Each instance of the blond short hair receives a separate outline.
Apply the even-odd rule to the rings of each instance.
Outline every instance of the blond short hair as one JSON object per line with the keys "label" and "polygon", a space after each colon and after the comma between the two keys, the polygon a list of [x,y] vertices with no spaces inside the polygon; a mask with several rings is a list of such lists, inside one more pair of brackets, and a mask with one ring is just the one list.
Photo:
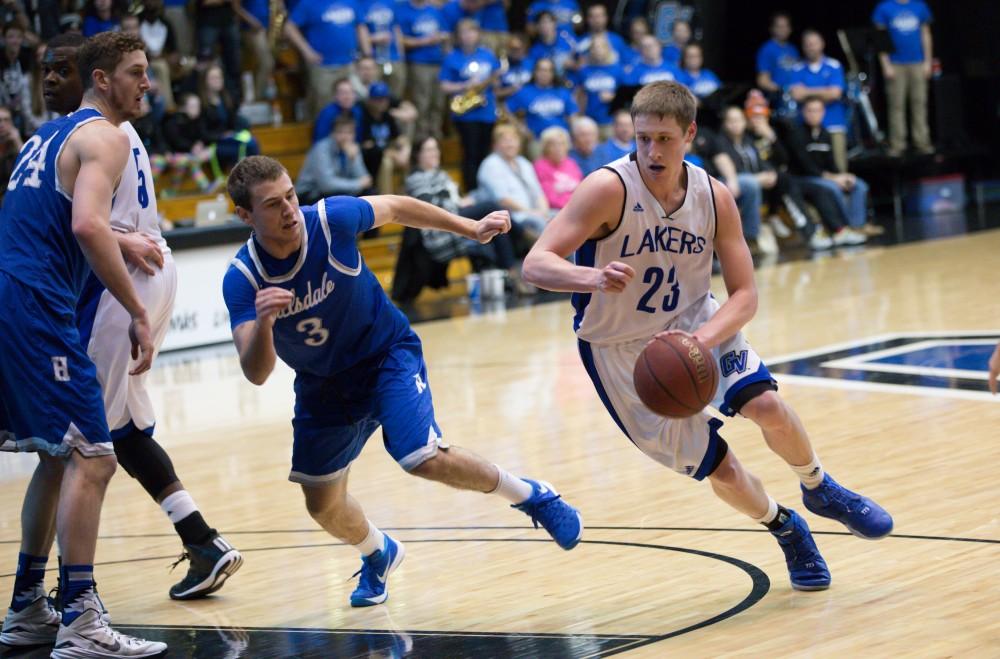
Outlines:
{"label": "blond short hair", "polygon": [[519,131],[516,126],[508,123],[498,123],[494,128],[492,134],[492,142],[495,146],[499,140],[504,137],[514,137],[520,140],[521,136]]}
{"label": "blond short hair", "polygon": [[674,118],[682,129],[686,129],[695,120],[696,114],[697,102],[692,92],[683,84],[673,81],[660,81],[645,85],[636,94],[632,103],[630,113],[633,120],[640,115],[654,115],[661,118],[668,117]]}

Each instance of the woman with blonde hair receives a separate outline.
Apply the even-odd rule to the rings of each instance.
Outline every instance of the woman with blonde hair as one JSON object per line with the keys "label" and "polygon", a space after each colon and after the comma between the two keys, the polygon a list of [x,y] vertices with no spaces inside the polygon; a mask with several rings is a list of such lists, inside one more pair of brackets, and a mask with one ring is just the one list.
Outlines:
{"label": "woman with blonde hair", "polygon": [[541,155],[534,163],[535,172],[550,207],[557,210],[564,207],[583,178],[583,174],[575,161],[569,157],[570,145],[569,133],[565,129],[558,127],[550,127],[541,133]]}
{"label": "woman with blonde hair", "polygon": [[510,211],[513,222],[524,229],[526,241],[532,242],[541,233],[551,214],[550,208],[532,165],[527,159],[520,155],[521,145],[521,136],[517,127],[511,124],[503,123],[497,125],[493,132],[493,151],[482,163],[478,172],[478,187],[486,191],[500,207]]}

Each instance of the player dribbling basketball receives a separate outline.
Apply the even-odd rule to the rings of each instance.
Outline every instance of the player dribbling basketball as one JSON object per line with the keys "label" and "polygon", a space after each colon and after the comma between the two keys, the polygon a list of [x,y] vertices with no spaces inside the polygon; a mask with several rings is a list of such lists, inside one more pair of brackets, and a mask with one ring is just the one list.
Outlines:
{"label": "player dribbling basketball", "polygon": [[[769,446],[787,462],[801,479],[804,503],[811,512],[843,522],[855,535],[875,540],[891,533],[893,520],[880,505],[841,486],[825,473],[796,414],[778,395],[775,381],[740,331],[756,312],[757,298],[751,257],[742,233],[740,219],[732,194],[702,169],[683,161],[685,150],[696,135],[696,101],[687,87],[671,81],[647,85],[636,94],[631,108],[638,150],[589,175],[581,184],[566,207],[552,220],[524,262],[524,279],[542,288],[574,293],[575,323],[581,357],[600,397],[618,426],[644,454],[672,469],[698,480],[708,478],[716,494],[731,506],[765,526],[774,534],[784,553],[793,589],[818,591],[830,586],[830,573],[802,516],[772,500],[757,477],[746,470],[719,434],[722,423],[703,412],[685,419],[666,419],[648,410],[638,398],[632,379],[634,361],[650,339],[663,331],[694,336],[711,350],[720,370],[720,381],[713,406],[729,417],[739,413],[759,425]],[[713,250],[718,256],[729,296],[721,306],[709,292]],[[565,259],[575,252],[575,265]]]}

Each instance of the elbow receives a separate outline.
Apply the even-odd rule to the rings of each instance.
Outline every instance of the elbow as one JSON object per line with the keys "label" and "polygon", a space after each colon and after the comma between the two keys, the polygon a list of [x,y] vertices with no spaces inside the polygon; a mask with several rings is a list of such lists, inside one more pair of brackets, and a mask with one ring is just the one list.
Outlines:
{"label": "elbow", "polygon": [[539,286],[541,279],[541,269],[538,256],[533,248],[524,259],[522,266],[522,279],[526,282],[535,286]]}
{"label": "elbow", "polygon": [[85,245],[90,243],[100,232],[101,228],[100,222],[88,215],[83,217],[74,217],[71,224],[71,228],[74,235],[78,242]]}
{"label": "elbow", "polygon": [[245,368],[243,368],[244,374],[247,380],[256,386],[262,386],[267,380],[269,376],[269,372],[253,372]]}

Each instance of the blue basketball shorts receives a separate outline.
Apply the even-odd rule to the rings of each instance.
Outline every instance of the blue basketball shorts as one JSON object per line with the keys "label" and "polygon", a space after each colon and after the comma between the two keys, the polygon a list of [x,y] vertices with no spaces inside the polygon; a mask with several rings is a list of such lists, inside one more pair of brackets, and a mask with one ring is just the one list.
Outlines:
{"label": "blue basketball shorts", "polygon": [[87,457],[114,454],[107,424],[102,394],[94,365],[85,352],[72,313],[60,313],[51,309],[36,290],[0,271],[0,305],[5,317],[0,335],[0,451],[45,451],[56,456],[67,456],[75,449]]}
{"label": "blue basketball shorts", "polygon": [[323,485],[343,477],[372,434],[381,426],[386,450],[404,470],[410,471],[435,455],[439,447],[447,448],[433,414],[433,404],[419,338],[413,332],[376,359],[368,360],[331,378],[299,373],[295,381],[296,400],[293,424],[293,445],[292,466],[289,480],[308,485]]}

